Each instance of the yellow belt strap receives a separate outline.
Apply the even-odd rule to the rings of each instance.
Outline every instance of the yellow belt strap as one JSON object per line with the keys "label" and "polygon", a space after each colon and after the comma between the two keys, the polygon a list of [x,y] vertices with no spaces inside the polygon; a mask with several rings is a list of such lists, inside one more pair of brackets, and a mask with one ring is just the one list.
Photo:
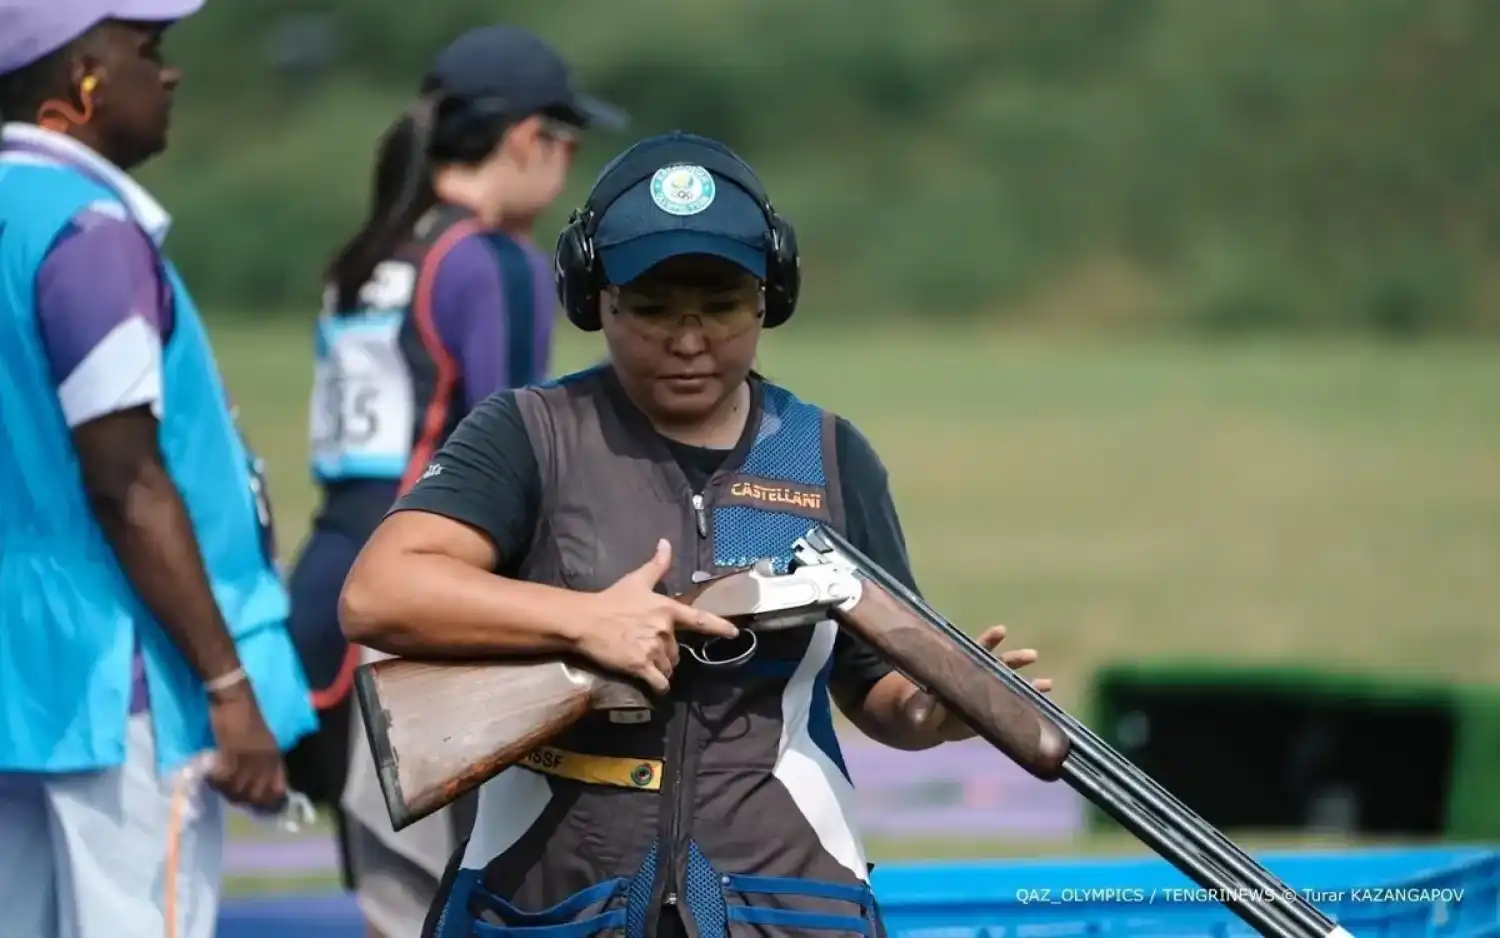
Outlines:
{"label": "yellow belt strap", "polygon": [[531,751],[516,764],[522,767],[536,772],[583,783],[652,791],[660,790],[662,763],[658,760],[605,756],[574,752],[552,747],[540,747]]}

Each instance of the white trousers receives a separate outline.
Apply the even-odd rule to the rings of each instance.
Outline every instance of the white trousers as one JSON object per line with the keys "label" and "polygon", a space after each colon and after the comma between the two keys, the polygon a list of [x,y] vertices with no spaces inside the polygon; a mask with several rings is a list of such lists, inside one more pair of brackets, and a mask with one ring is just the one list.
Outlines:
{"label": "white trousers", "polygon": [[224,814],[221,796],[202,785],[194,793],[156,776],[154,742],[148,713],[130,717],[125,763],[104,771],[56,774],[0,773],[0,938],[212,938],[216,927],[224,835]]}

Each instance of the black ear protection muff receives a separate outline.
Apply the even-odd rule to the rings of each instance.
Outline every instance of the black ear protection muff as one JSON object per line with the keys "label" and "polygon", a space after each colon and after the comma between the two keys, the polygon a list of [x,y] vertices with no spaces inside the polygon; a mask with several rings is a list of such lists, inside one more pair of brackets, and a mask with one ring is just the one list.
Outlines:
{"label": "black ear protection muff", "polygon": [[766,220],[765,328],[774,328],[786,322],[795,311],[800,288],[800,261],[793,226],[775,212],[761,183],[746,163],[717,141],[691,135],[679,134],[643,142],[617,159],[597,180],[583,207],[574,211],[557,239],[554,261],[558,298],[572,324],[587,332],[601,329],[599,299],[605,277],[593,241],[600,218],[618,198],[663,167],[679,163],[697,165],[739,186],[757,202]]}

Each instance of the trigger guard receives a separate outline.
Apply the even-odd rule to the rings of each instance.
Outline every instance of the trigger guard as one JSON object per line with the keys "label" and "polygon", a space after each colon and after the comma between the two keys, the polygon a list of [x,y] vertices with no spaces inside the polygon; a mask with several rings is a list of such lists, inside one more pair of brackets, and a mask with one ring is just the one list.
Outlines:
{"label": "trigger guard", "polygon": [[[740,666],[752,659],[758,649],[759,640],[754,630],[746,628],[741,630],[740,635],[734,639],[726,639],[715,636],[702,641],[701,649],[685,643],[679,643],[697,663],[709,668],[731,669]],[[740,642],[747,636],[749,640],[748,647],[728,658],[718,659],[710,657],[710,650],[721,643]]]}

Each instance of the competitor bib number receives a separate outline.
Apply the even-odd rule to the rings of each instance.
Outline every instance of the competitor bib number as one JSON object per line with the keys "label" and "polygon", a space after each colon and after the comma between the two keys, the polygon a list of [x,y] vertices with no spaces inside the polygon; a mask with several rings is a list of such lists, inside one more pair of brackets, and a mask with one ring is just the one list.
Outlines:
{"label": "competitor bib number", "polygon": [[416,410],[411,375],[398,343],[405,310],[374,310],[342,316],[326,314],[320,317],[310,429],[313,472],[324,481],[352,478],[400,479],[412,449]]}
{"label": "competitor bib number", "polygon": [[325,380],[323,439],[338,446],[354,449],[365,447],[378,435],[381,420],[377,411],[381,396],[379,387],[347,377],[336,364],[330,368]]}

